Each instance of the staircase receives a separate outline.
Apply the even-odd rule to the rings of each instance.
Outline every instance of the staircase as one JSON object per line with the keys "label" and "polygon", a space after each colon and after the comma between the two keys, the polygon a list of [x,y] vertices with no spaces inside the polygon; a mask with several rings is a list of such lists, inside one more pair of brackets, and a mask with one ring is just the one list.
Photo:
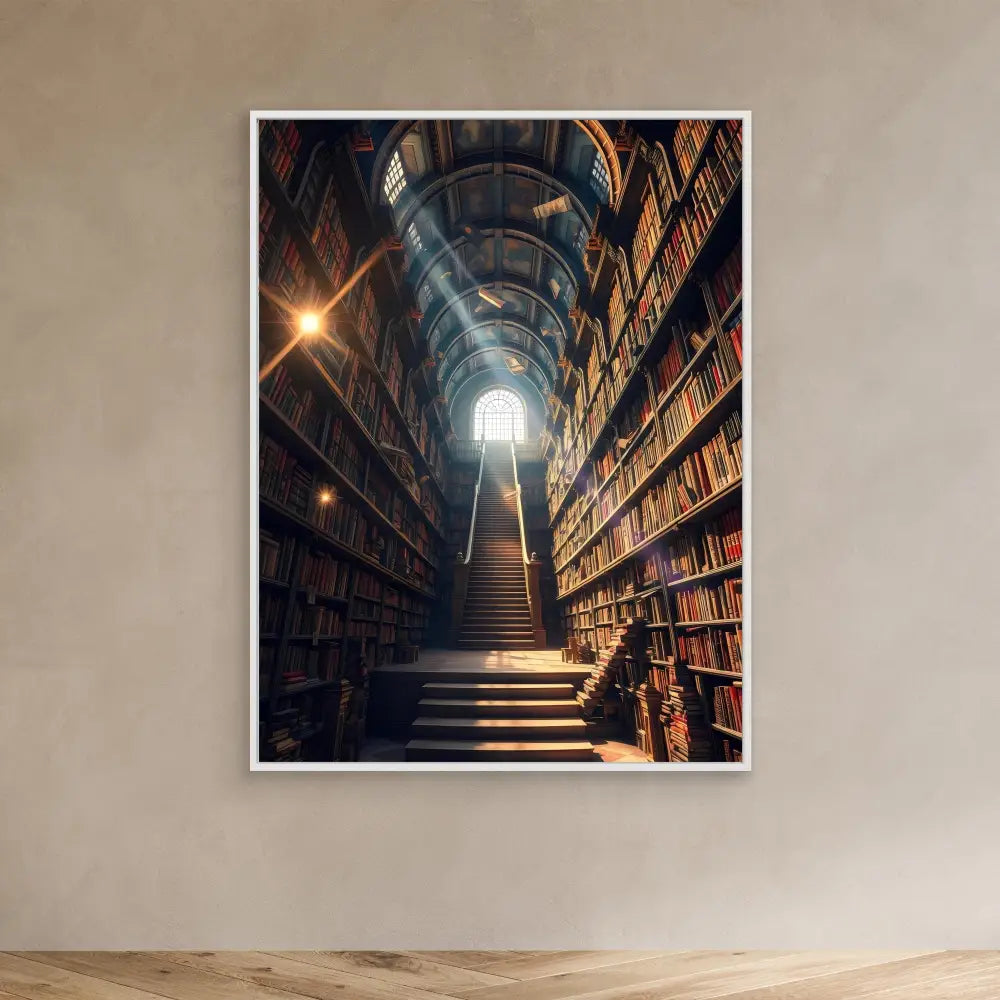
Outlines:
{"label": "staircase", "polygon": [[589,670],[575,674],[565,671],[546,672],[543,668],[536,671],[491,671],[487,679],[483,672],[463,674],[458,672],[441,675],[447,679],[423,684],[418,717],[413,723],[405,757],[409,761],[500,761],[514,763],[525,761],[594,761],[599,759],[587,734],[587,726],[581,716],[575,696]]}
{"label": "staircase", "polygon": [[478,500],[468,586],[462,622],[457,641],[458,648],[474,650],[529,650],[535,648],[526,584],[515,491],[513,460],[509,444],[505,442],[485,443],[482,478]]}
{"label": "staircase", "polygon": [[552,652],[536,651],[517,508],[516,478],[511,445],[507,442],[485,443],[465,602],[451,663],[432,680],[422,685],[418,709],[405,752],[407,761],[444,761],[553,762],[598,760],[576,696],[590,673],[590,667],[562,665]]}

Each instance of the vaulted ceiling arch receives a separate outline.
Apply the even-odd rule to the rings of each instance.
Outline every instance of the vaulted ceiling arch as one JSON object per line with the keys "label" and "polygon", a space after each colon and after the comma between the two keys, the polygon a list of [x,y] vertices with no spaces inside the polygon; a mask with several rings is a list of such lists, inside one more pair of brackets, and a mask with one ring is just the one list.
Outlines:
{"label": "vaulted ceiling arch", "polygon": [[[531,345],[535,350],[535,357],[548,366],[551,376],[555,375],[556,364],[552,359],[548,346],[540,336],[530,327],[512,320],[504,320],[501,325],[489,320],[460,332],[446,347],[437,352],[436,356],[442,376],[458,364],[463,352],[481,343],[485,345],[495,344],[502,348],[514,349]],[[518,338],[523,335],[524,341]]]}
{"label": "vaulted ceiling arch", "polygon": [[[447,377],[442,387],[446,396],[450,395],[449,390],[457,391],[465,379],[474,375],[485,368],[495,368],[502,371],[510,372],[506,365],[498,359],[496,364],[491,363],[477,367],[477,359],[497,354],[500,350],[495,347],[482,347],[465,356],[462,360]],[[540,394],[550,391],[554,383],[541,364],[522,349],[509,349],[504,348],[502,354],[516,354],[525,366],[531,369],[536,378],[529,378],[525,381],[533,383],[536,391]]]}
{"label": "vaulted ceiling arch", "polygon": [[[544,407],[556,374],[556,361],[572,333],[570,313],[586,275],[582,256],[598,205],[616,200],[623,180],[614,140],[603,123],[594,120],[467,119],[388,122],[378,135],[369,180],[372,202],[386,209],[406,251],[401,279],[412,288],[421,315],[419,332],[438,368],[439,388],[450,401],[457,387],[487,366],[519,381],[542,397]],[[514,356],[524,361],[511,376],[506,362]]]}
{"label": "vaulted ceiling arch", "polygon": [[[522,282],[505,279],[501,282],[487,281],[455,291],[448,300],[444,301],[422,329],[432,355],[443,349],[442,342],[446,343],[470,326],[489,321],[500,322],[509,319],[532,320],[537,333],[544,338],[547,331],[562,337],[562,343],[567,339],[570,327],[568,311],[547,300],[545,290]],[[494,303],[483,297],[483,293],[504,304],[502,308],[497,308]],[[533,305],[534,316],[527,317]]]}
{"label": "vaulted ceiling arch", "polygon": [[[560,240],[544,239],[524,227],[506,221],[503,226],[484,226],[479,230],[483,239],[509,241],[514,245],[524,245],[532,248],[557,267],[579,280],[584,276],[576,273],[580,263],[575,247],[563,244]],[[459,232],[451,241],[426,254],[414,254],[414,262],[409,271],[409,277],[414,288],[419,289],[431,278],[436,267],[443,261],[449,261],[464,247],[475,247],[475,243]],[[494,278],[502,279],[504,269],[503,254],[494,250]],[[461,277],[452,270],[452,284],[456,286]]]}
{"label": "vaulted ceiling arch", "polygon": [[[452,126],[462,123],[446,120],[400,120],[395,122],[377,150],[370,183],[370,197],[373,205],[382,201],[381,190],[392,156],[402,141],[417,125],[428,125],[429,138],[438,154],[444,171],[449,172],[455,166],[456,154]],[[620,194],[623,177],[614,142],[601,120],[542,120],[547,126],[564,127],[572,123],[591,142],[601,158],[609,177],[610,202],[614,203]],[[554,148],[558,146],[559,135],[546,136],[543,160],[547,163],[555,160]],[[484,120],[503,127],[506,123],[501,120]]]}

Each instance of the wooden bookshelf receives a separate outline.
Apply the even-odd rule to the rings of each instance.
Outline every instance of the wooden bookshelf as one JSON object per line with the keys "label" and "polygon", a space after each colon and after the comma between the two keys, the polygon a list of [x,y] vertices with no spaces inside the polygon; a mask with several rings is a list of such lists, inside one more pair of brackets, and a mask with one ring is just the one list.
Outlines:
{"label": "wooden bookshelf", "polygon": [[627,168],[621,195],[600,250],[582,330],[598,329],[565,350],[571,367],[554,393],[559,405],[547,428],[552,440],[548,480],[555,574],[566,635],[598,639],[630,618],[644,620],[651,649],[645,680],[663,696],[660,718],[668,760],[739,760],[742,751],[728,741],[741,741],[742,672],[742,295],[741,274],[742,172],[739,122],[681,123],[660,145],[637,144]]}
{"label": "wooden bookshelf", "polygon": [[[299,343],[259,386],[260,477],[259,521],[261,529],[259,739],[261,760],[333,760],[358,749],[350,743],[363,728],[369,671],[397,657],[397,647],[422,644],[435,600],[448,512],[442,477],[447,451],[445,426],[434,410],[421,447],[403,410],[407,403],[420,415],[435,407],[426,385],[402,377],[417,364],[416,340],[402,291],[387,253],[356,288],[328,312],[329,341]],[[261,231],[258,252],[262,278],[273,277],[279,295],[298,307],[321,307],[345,280],[372,229],[371,209],[350,155],[313,145],[287,122],[262,142],[260,163]],[[288,318],[262,293],[260,301],[261,362],[296,336]],[[397,449],[387,453],[378,437]]]}
{"label": "wooden bookshelf", "polygon": [[[277,222],[285,227],[291,237],[317,291],[312,297],[315,303],[320,304],[329,300],[339,288],[332,281],[324,263],[319,257],[312,240],[305,230],[297,205],[290,197],[285,187],[274,173],[269,163],[262,160],[259,167],[262,192],[275,209]],[[356,313],[347,303],[357,301],[357,295],[350,295],[336,306],[331,314],[338,322],[338,330],[346,330],[349,345],[363,357],[397,418],[401,431],[412,446],[415,461],[430,478],[443,499],[444,494],[438,471],[431,467],[421,451],[402,411],[389,389],[380,368],[381,357],[377,360],[359,332]],[[402,322],[409,323],[397,277],[386,254],[380,258],[380,272],[386,275],[395,291],[394,316]],[[416,341],[412,330],[406,325],[410,338],[409,348]],[[441,448],[447,449],[442,427],[441,436]],[[425,405],[433,410],[433,405],[428,398]],[[365,199],[365,211],[370,213],[370,207]],[[370,230],[374,227],[369,217]]]}

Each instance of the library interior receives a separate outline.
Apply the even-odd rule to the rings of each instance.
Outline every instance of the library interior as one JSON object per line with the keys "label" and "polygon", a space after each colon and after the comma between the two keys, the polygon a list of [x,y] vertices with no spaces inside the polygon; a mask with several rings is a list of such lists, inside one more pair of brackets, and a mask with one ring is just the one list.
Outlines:
{"label": "library interior", "polygon": [[355,120],[257,119],[256,260],[258,523],[256,742],[260,762],[700,762],[743,766],[743,719],[743,122],[739,119],[573,119]]}

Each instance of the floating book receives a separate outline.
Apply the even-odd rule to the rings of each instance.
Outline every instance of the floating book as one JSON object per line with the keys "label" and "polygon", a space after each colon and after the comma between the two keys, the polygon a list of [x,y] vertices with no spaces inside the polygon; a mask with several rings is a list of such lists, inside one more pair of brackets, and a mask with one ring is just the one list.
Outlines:
{"label": "floating book", "polygon": [[486,290],[485,288],[479,288],[478,293],[481,298],[498,309],[502,309],[505,304],[504,300]]}
{"label": "floating book", "polygon": [[569,211],[571,207],[570,199],[568,195],[564,195],[558,198],[533,207],[532,212],[536,218],[542,218]]}

